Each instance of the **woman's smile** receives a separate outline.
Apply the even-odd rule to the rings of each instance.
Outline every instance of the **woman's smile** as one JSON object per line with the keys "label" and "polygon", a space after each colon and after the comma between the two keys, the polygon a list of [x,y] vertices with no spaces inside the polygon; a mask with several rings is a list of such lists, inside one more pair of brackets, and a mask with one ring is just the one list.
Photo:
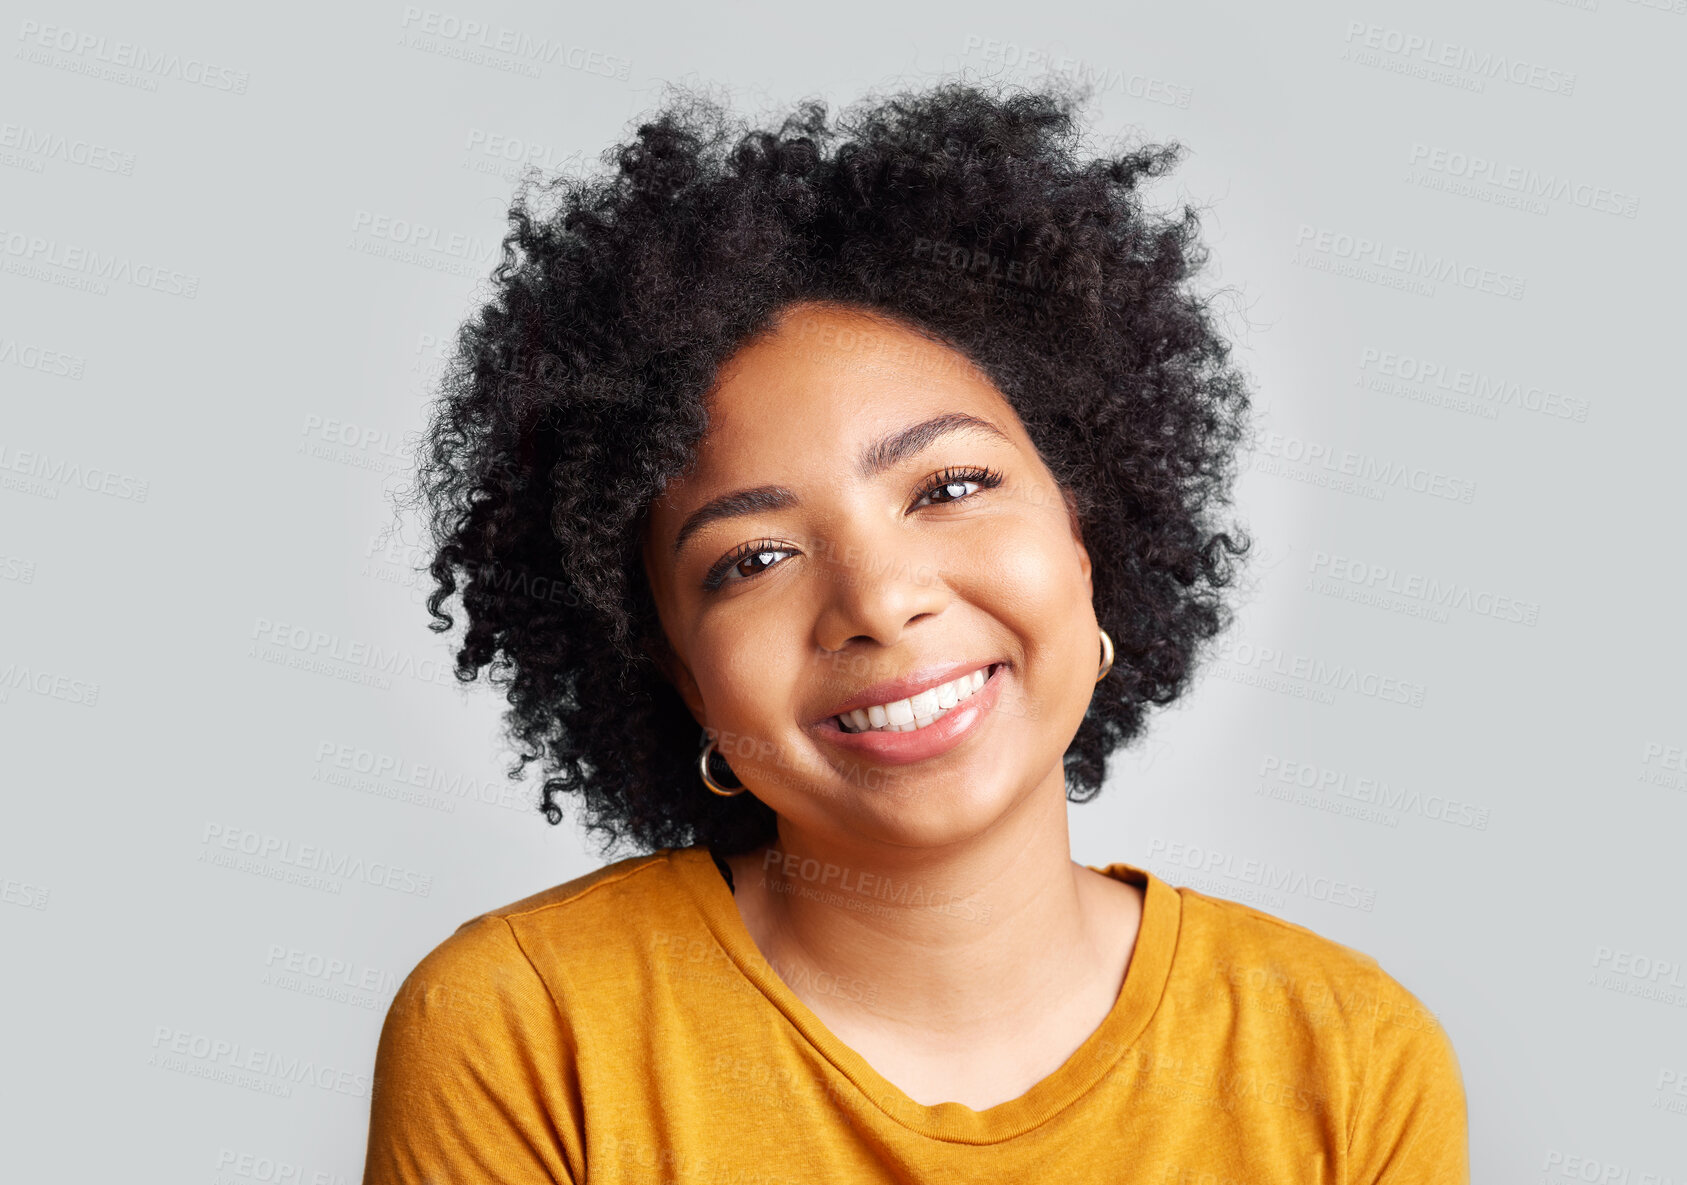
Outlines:
{"label": "woman's smile", "polygon": [[[998,702],[1008,666],[999,662],[976,668],[969,674],[905,698],[826,718],[814,726],[816,734],[827,744],[889,764],[908,764],[942,755],[983,730]],[[866,728],[860,727],[860,715],[866,714]]]}

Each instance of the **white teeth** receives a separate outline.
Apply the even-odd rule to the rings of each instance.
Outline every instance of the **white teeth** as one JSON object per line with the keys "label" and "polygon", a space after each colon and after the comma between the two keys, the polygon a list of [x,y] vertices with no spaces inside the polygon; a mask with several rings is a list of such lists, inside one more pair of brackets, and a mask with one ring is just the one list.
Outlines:
{"label": "white teeth", "polygon": [[957,679],[919,693],[909,698],[863,709],[856,709],[836,717],[844,731],[857,732],[872,730],[907,732],[925,727],[982,688],[991,668],[985,667]]}

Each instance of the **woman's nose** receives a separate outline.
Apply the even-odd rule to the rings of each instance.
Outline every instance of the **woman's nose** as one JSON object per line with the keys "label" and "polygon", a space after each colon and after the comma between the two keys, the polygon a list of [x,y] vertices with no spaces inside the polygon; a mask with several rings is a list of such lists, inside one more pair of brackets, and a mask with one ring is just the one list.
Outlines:
{"label": "woman's nose", "polygon": [[953,596],[943,575],[942,556],[922,533],[902,526],[886,530],[850,533],[836,539],[836,545],[826,549],[818,571],[825,586],[815,640],[824,649],[835,653],[856,638],[869,638],[887,647],[899,641],[905,627],[918,619],[941,612]]}

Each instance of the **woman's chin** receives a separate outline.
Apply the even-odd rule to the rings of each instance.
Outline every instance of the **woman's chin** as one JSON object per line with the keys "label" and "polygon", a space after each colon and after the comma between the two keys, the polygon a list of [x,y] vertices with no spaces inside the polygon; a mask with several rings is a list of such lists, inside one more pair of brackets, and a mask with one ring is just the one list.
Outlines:
{"label": "woman's chin", "polygon": [[956,777],[909,779],[898,792],[863,795],[850,801],[848,809],[852,817],[848,828],[853,835],[903,847],[934,849],[963,845],[989,832],[1015,809],[1020,797],[1013,789],[1012,781],[999,766],[970,777],[971,771],[956,771]]}

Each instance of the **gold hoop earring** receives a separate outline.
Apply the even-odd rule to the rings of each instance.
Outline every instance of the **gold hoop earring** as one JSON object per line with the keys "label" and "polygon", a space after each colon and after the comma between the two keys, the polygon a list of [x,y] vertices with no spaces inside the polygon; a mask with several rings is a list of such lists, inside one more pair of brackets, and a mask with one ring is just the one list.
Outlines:
{"label": "gold hoop earring", "polygon": [[1102,662],[1099,673],[1096,677],[1096,683],[1107,675],[1113,665],[1114,657],[1114,648],[1111,638],[1104,629],[1100,629],[1100,639],[1102,650]]}
{"label": "gold hoop earring", "polygon": [[699,767],[702,779],[707,788],[713,793],[722,797],[732,797],[742,793],[746,790],[748,786],[741,786],[735,790],[725,787],[716,781],[711,775],[708,768],[708,758],[715,751],[716,741],[711,738],[701,751],[699,759]]}

